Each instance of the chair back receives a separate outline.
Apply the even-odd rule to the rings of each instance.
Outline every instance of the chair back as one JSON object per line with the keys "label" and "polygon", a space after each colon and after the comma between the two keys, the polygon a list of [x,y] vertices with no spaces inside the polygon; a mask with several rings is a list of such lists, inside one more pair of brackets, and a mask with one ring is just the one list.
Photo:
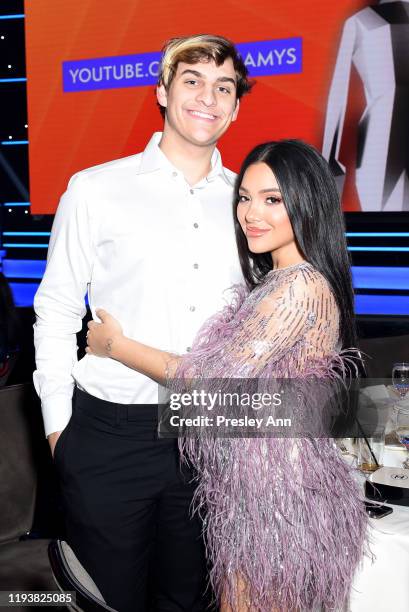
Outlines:
{"label": "chair back", "polygon": [[51,567],[54,579],[59,589],[63,592],[74,592],[76,596],[76,600],[75,605],[67,607],[74,612],[117,612],[116,610],[107,605],[99,589],[91,577],[81,564],[71,548],[64,540],[52,540],[49,545],[48,552]]}
{"label": "chair back", "polygon": [[17,539],[31,529],[34,513],[37,480],[35,455],[36,441],[36,436],[41,435],[35,426],[34,414],[40,410],[38,401],[32,384],[23,384],[0,388],[0,543],[9,542]]}

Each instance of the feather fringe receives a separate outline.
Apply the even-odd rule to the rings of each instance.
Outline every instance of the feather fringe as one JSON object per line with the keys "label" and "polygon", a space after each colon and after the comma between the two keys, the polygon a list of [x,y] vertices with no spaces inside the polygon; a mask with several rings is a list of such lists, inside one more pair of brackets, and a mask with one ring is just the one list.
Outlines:
{"label": "feather fringe", "polygon": [[[199,436],[180,439],[179,444],[182,458],[195,468],[197,485],[192,507],[203,519],[208,558],[211,565],[210,580],[218,601],[225,600],[234,609],[239,597],[236,584],[239,578],[245,585],[247,598],[254,612],[288,611],[341,610],[347,601],[354,575],[364,554],[368,553],[367,530],[368,519],[364,509],[362,488],[358,483],[353,469],[346,464],[333,439],[326,437],[305,437],[286,439],[268,437],[254,438],[220,438],[203,433]],[[223,391],[228,390],[232,380],[242,377],[254,377],[269,384],[275,378],[296,378],[303,384],[321,380],[337,381],[345,386],[349,377],[357,374],[358,351],[352,349],[332,354],[328,358],[302,363],[303,347],[301,343],[278,361],[272,361],[261,371],[249,370],[245,361],[231,363],[223,358],[220,348],[248,316],[254,306],[242,287],[237,287],[233,304],[211,319],[202,329],[189,354],[183,358],[171,386],[178,391],[184,389],[192,377],[209,380],[207,391],[219,391],[221,386],[211,389],[211,380],[223,380]],[[310,395],[304,393],[303,408],[313,414],[317,407]]]}

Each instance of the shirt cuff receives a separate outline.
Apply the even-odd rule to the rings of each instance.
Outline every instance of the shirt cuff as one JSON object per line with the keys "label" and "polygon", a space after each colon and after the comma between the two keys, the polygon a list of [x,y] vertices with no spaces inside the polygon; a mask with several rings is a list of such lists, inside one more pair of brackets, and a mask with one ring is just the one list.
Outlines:
{"label": "shirt cuff", "polygon": [[72,398],[65,395],[53,395],[46,398],[42,399],[42,412],[46,437],[52,433],[63,430],[67,425],[71,417],[72,411]]}

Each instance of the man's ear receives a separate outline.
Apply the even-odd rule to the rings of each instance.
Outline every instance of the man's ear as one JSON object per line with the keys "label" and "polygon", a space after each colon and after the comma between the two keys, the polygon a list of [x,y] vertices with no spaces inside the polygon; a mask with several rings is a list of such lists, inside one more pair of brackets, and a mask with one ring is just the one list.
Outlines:
{"label": "man's ear", "polygon": [[236,106],[234,112],[233,111],[232,121],[235,121],[237,118],[239,112],[240,102],[238,98],[236,101]]}
{"label": "man's ear", "polygon": [[167,93],[164,85],[162,84],[157,86],[156,91],[156,95],[158,103],[163,107],[167,108]]}

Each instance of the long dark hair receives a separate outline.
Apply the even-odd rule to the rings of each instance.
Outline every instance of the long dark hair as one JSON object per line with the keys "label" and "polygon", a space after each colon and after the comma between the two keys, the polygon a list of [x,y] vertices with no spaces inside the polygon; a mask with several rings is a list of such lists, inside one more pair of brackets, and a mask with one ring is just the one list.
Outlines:
{"label": "long dark hair", "polygon": [[327,163],[321,155],[311,146],[299,140],[283,140],[264,143],[257,146],[249,153],[243,163],[235,185],[234,202],[234,217],[236,237],[241,266],[245,280],[249,288],[253,289],[273,267],[271,253],[256,254],[249,251],[246,238],[237,219],[237,205],[239,201],[239,190],[246,169],[252,164],[263,162],[269,167],[276,177],[292,227],[297,245],[305,260],[311,263],[327,280],[336,300],[340,313],[340,339],[344,348],[357,345],[354,318],[354,300],[350,264],[345,235],[345,223],[335,182]]}

